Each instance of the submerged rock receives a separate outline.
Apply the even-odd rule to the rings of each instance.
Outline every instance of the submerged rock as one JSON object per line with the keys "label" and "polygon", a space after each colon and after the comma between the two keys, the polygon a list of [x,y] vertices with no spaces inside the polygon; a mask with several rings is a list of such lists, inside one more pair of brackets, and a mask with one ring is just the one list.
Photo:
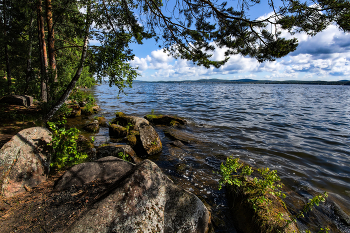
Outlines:
{"label": "submerged rock", "polygon": [[186,125],[187,123],[188,122],[184,119],[176,116],[164,115],[146,115],[144,118],[148,120],[151,123],[157,125],[164,125],[171,126],[182,125]]}
{"label": "submerged rock", "polygon": [[0,149],[0,174],[1,194],[7,197],[11,197],[31,189],[47,179],[50,163],[49,165],[50,158],[49,147],[46,145],[51,142],[51,134],[49,130],[41,127],[35,127],[31,128],[25,129],[18,133]]}
{"label": "submerged rock", "polygon": [[186,143],[202,143],[206,141],[197,137],[196,135],[185,132],[184,131],[172,128],[167,128],[169,129],[164,130],[165,135],[173,139]]}
{"label": "submerged rock", "polygon": [[[117,179],[98,201],[93,204],[86,212],[69,227],[63,232],[72,232],[76,233],[83,232],[129,232],[133,233],[140,232],[207,232],[209,228],[210,217],[209,212],[205,206],[198,197],[176,186],[168,177],[164,175],[156,164],[148,160],[146,160],[134,167],[123,176],[118,175]],[[126,166],[125,161],[119,161],[120,165],[116,164],[114,165],[120,167]],[[112,159],[108,157],[104,159]],[[118,163],[115,158],[114,161]]]}

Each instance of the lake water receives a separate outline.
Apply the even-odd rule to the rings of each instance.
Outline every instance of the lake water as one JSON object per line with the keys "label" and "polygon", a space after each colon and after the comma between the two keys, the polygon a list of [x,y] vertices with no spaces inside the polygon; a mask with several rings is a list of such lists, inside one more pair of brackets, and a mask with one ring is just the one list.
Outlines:
{"label": "lake water", "polygon": [[[117,110],[131,115],[144,116],[154,110],[155,114],[166,114],[182,116],[189,121],[189,125],[181,129],[184,133],[194,135],[199,142],[187,145],[180,152],[171,146],[171,140],[163,132],[164,128],[156,128],[164,145],[163,152],[159,155],[151,157],[175,183],[205,199],[220,214],[225,215],[226,202],[222,199],[223,191],[217,191],[218,175],[211,171],[218,171],[220,163],[225,161],[226,157],[232,155],[256,167],[268,167],[276,170],[287,187],[307,199],[311,193],[328,191],[331,199],[339,204],[346,213],[350,214],[350,86],[282,85],[265,85],[205,83],[135,83],[132,89],[125,89],[127,96],[121,95],[117,99],[118,89],[107,85],[96,86],[93,90],[103,111],[100,115],[104,115],[108,119],[112,119]],[[98,135],[102,137],[108,136],[108,129],[101,129]],[[230,233],[230,224],[216,228],[225,228]],[[177,169],[185,164],[185,170]],[[350,232],[344,227],[343,232]]]}

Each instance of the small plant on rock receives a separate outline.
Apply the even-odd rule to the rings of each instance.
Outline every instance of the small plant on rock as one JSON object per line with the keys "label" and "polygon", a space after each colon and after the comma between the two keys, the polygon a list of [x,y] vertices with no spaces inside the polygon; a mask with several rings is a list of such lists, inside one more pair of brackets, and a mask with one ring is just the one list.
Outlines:
{"label": "small plant on rock", "polygon": [[118,155],[118,157],[122,159],[123,160],[128,162],[129,161],[128,158],[129,155],[123,152],[119,152]]}

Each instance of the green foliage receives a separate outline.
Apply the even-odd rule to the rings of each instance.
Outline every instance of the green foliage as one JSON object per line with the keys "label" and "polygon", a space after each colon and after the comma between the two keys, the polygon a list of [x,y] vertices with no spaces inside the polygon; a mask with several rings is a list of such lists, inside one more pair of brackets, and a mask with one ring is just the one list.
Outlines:
{"label": "green foliage", "polygon": [[129,160],[128,159],[129,155],[123,152],[119,152],[118,154],[119,155],[117,156],[123,160],[128,162]]}
{"label": "green foliage", "polygon": [[131,126],[132,128],[133,126],[130,122],[125,126],[127,133],[128,134],[129,134]]}
{"label": "green foliage", "polygon": [[80,131],[76,128],[64,129],[64,125],[66,122],[65,118],[61,121],[55,122],[49,122],[47,123],[52,133],[52,141],[50,145],[52,148],[52,152],[50,166],[59,169],[61,169],[65,167],[70,166],[84,162],[88,158],[87,154],[77,151],[77,140],[79,136]]}
{"label": "green foliage", "polygon": [[[268,168],[262,168],[256,170],[258,177],[251,177],[254,171],[252,167],[239,162],[239,158],[228,157],[225,164],[221,164],[219,173],[222,177],[219,181],[219,191],[223,185],[231,185],[239,187],[242,192],[248,197],[247,201],[251,204],[256,213],[267,211],[272,201],[269,197],[269,195],[286,198],[286,195],[281,192],[282,185],[280,182],[280,178],[277,174],[277,170],[271,170]],[[318,206],[320,202],[324,202],[327,196],[327,192],[314,196],[303,208],[299,213],[294,216],[290,216],[290,219],[284,219],[282,213],[278,213],[277,216],[278,220],[284,224],[284,230],[293,222],[296,222],[297,219],[304,217],[304,214],[312,210],[313,206]],[[328,232],[329,228],[321,228],[321,232]]]}

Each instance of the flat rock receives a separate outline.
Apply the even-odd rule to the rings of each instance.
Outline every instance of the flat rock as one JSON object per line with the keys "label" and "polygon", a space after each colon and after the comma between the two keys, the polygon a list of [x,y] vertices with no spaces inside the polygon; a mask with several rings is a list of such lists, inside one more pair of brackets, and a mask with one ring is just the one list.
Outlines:
{"label": "flat rock", "polygon": [[143,118],[134,116],[128,116],[121,112],[117,112],[115,120],[114,118],[112,122],[114,124],[118,124],[125,127],[126,126],[129,124],[133,125],[132,126],[131,129],[134,130],[139,130],[139,126],[142,124],[150,124],[148,123],[150,122]]}
{"label": "flat rock", "polygon": [[109,134],[111,137],[122,138],[127,136],[127,129],[124,127],[120,125],[115,124],[111,124],[110,126],[109,124]]}
{"label": "flat rock", "polygon": [[130,233],[143,232],[207,232],[210,220],[210,216],[208,210],[198,197],[177,187],[168,177],[163,174],[158,166],[149,160],[144,160],[142,163],[134,167],[127,175],[116,181],[100,199],[96,202],[69,227],[64,232],[84,233],[97,232],[103,233],[112,232],[126,232]]}
{"label": "flat rock", "polygon": [[187,123],[187,121],[182,118],[176,116],[164,115],[146,115],[144,118],[148,120],[151,123],[157,125],[164,125],[171,126],[182,125],[186,125]]}
{"label": "flat rock", "polygon": [[93,162],[88,162],[76,165],[67,170],[64,174],[56,183],[54,189],[56,191],[60,191],[68,189],[72,186],[79,187],[84,185],[93,181],[98,181],[102,182],[109,181],[115,181],[119,179],[132,169],[134,165],[121,159],[112,156],[108,156],[97,160]]}
{"label": "flat rock", "polygon": [[21,193],[26,192],[26,189],[34,187],[47,179],[47,177],[49,170],[49,157],[50,159],[49,147],[46,145],[51,142],[51,134],[48,129],[40,127],[34,127],[32,128],[24,129],[11,138],[12,139],[3,146],[0,151],[0,175],[1,193],[6,197],[11,197]]}
{"label": "flat rock", "polygon": [[99,126],[99,121],[97,120],[95,120],[89,123],[84,126],[84,130],[86,130],[86,131],[95,133],[98,132],[100,127]]}

